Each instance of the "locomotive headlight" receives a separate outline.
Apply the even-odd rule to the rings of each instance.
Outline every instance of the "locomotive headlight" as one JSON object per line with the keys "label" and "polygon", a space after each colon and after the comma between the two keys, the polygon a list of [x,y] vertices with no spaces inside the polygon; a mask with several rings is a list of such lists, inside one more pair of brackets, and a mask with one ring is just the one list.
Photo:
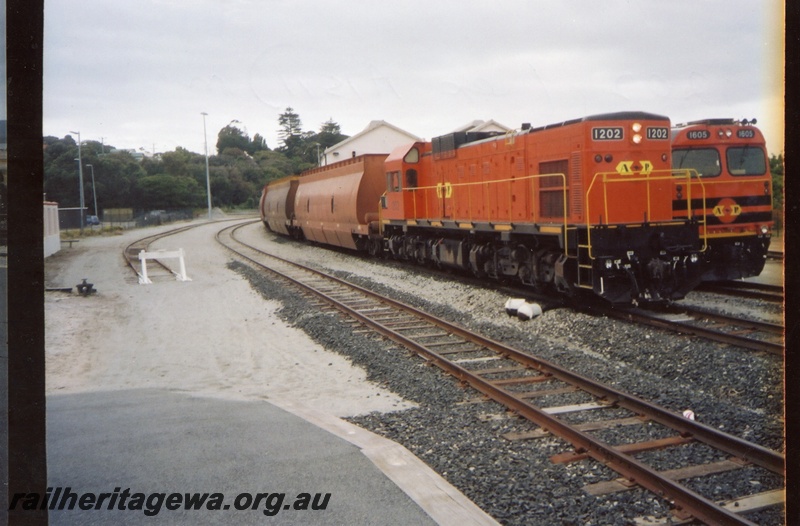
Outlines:
{"label": "locomotive headlight", "polygon": [[769,231],[769,227],[765,225],[762,225],[760,230],[762,234],[767,234]]}
{"label": "locomotive headlight", "polygon": [[722,129],[719,129],[718,131],[718,135],[721,139],[723,137],[724,133]]}
{"label": "locomotive headlight", "polygon": [[634,134],[632,139],[635,144],[640,144],[642,140],[642,136],[639,134]]}
{"label": "locomotive headlight", "polygon": [[732,135],[732,131],[729,129],[728,128],[725,132],[726,137],[731,137]]}
{"label": "locomotive headlight", "polygon": [[642,125],[639,123],[637,122],[632,124],[632,130],[636,133],[640,132],[642,128]]}

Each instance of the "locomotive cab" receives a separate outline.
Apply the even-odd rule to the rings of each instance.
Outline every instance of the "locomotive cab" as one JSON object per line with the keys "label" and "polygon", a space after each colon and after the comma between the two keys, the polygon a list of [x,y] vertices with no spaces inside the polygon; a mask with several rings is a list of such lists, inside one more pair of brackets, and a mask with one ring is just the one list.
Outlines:
{"label": "locomotive cab", "polygon": [[[736,121],[732,119],[707,119],[678,125],[672,129],[672,146],[673,168],[676,172],[688,171],[694,176],[690,184],[676,181],[673,190],[673,213],[677,219],[691,214],[701,219],[700,235],[705,242],[703,281],[738,279],[759,275],[763,269],[773,227],[772,208],[772,184],[766,152],[764,137],[753,121]],[[700,199],[701,189],[705,198]]]}
{"label": "locomotive cab", "polygon": [[430,162],[426,155],[429,151],[429,144],[421,142],[416,142],[398,147],[387,157],[385,164],[386,192],[381,198],[381,218],[389,220],[394,219],[401,220],[415,217],[415,206],[417,194],[425,192],[419,189],[426,184],[421,180],[427,172],[423,165]]}

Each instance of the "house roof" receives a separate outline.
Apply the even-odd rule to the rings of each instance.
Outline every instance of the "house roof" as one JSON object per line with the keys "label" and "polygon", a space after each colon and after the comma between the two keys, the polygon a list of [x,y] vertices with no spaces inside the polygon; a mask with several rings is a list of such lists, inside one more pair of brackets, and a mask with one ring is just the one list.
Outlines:
{"label": "house roof", "polygon": [[489,121],[475,120],[470,122],[452,131],[453,132],[460,132],[473,131],[475,132],[482,131],[493,128],[499,129],[506,132],[512,129],[492,119],[488,120]]}
{"label": "house roof", "polygon": [[368,134],[374,130],[381,127],[386,127],[405,135],[406,135],[412,140],[417,141],[421,141],[421,138],[383,120],[372,120],[364,130],[338,143],[331,146],[324,151],[325,154],[331,151],[336,150],[360,137]]}

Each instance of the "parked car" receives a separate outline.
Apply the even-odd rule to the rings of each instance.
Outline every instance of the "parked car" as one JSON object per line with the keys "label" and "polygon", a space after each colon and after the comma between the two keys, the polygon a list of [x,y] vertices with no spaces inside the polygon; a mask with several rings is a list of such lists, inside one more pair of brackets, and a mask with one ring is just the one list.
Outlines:
{"label": "parked car", "polygon": [[100,225],[101,223],[97,215],[89,215],[87,216],[86,217],[86,224],[89,225]]}

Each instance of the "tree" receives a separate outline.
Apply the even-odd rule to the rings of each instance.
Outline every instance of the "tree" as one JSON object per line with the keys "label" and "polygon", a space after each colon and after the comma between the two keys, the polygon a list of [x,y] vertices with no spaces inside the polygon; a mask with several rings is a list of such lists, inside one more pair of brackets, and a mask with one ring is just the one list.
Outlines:
{"label": "tree", "polygon": [[141,163],[128,153],[119,151],[104,155],[93,161],[95,172],[95,177],[98,206],[101,210],[108,208],[126,208],[132,206],[132,195],[139,180],[148,175]]}
{"label": "tree", "polygon": [[260,135],[261,134],[256,133],[250,143],[248,150],[247,150],[250,155],[254,155],[260,151],[269,151],[265,138]]}
{"label": "tree", "polygon": [[305,141],[305,145],[302,157],[304,161],[319,165],[320,161],[321,152],[349,137],[341,133],[340,126],[332,118],[322,124],[319,132],[308,136]]}
{"label": "tree", "polygon": [[190,177],[166,175],[162,175],[148,176],[143,177],[137,182],[135,192],[137,200],[137,205],[141,208],[154,208],[158,209],[177,208],[187,208],[201,206],[206,190]]}
{"label": "tree", "polygon": [[160,173],[176,176],[190,175],[190,166],[194,157],[200,156],[181,147],[177,147],[173,152],[166,152],[161,155],[161,160]]}
{"label": "tree", "polygon": [[324,148],[328,148],[348,138],[348,136],[341,133],[340,125],[331,119],[322,124],[320,130],[315,139]]}
{"label": "tree", "polygon": [[302,153],[302,124],[299,116],[291,107],[287,107],[285,111],[279,117],[280,130],[278,131],[282,146],[280,150],[289,157],[292,157]]}
{"label": "tree", "polygon": [[[91,196],[93,188],[86,165],[92,164],[94,170],[98,207],[101,211],[108,208],[137,208],[150,209],[205,206],[206,178],[205,156],[180,147],[152,158],[136,158],[126,151],[116,151],[112,145],[104,145],[97,141],[85,140],[82,145],[82,158],[84,165],[84,195]],[[251,139],[235,120],[218,133],[218,154],[209,157],[211,192],[214,206],[244,206],[256,204],[262,188],[267,181],[300,172],[313,166],[312,159],[304,160],[301,155],[314,145],[308,142],[315,134],[301,131],[299,117],[289,107],[285,123],[290,142],[294,141],[296,153],[269,150],[263,136],[257,134]],[[76,138],[68,135],[63,138],[43,137],[45,178],[43,189],[48,200],[57,201],[61,207],[77,207],[79,202],[78,149]],[[92,207],[88,199],[85,205]]]}
{"label": "tree", "polygon": [[263,174],[264,179],[260,182],[259,186],[263,187],[268,181],[284,177],[293,173],[293,166],[291,161],[284,155],[278,152],[272,151],[262,151],[254,154],[254,160]]}
{"label": "tree", "polygon": [[232,148],[240,150],[247,153],[252,156],[259,151],[268,150],[266,141],[258,132],[251,140],[248,134],[232,124],[241,124],[235,120],[220,130],[216,146],[218,154],[222,154],[227,149]]}
{"label": "tree", "polygon": [[246,132],[245,132],[232,124],[240,122],[235,120],[221,129],[218,135],[218,140],[216,144],[217,152],[219,155],[224,150],[228,148],[237,148],[246,152],[250,144],[250,139]]}
{"label": "tree", "polygon": [[[96,141],[84,141],[82,147],[82,159],[84,166],[84,195],[90,197],[93,193],[92,182],[87,165],[91,164],[94,170],[98,207],[102,209],[110,207],[121,207],[130,206],[131,190],[137,179],[147,175],[140,162],[126,152],[119,152],[102,154],[102,144]],[[48,200],[55,201],[62,207],[78,207],[80,191],[77,160],[78,154],[77,142],[69,135],[61,139],[46,136],[43,140],[44,148],[44,190]],[[90,207],[89,200],[85,200],[85,205]]]}

